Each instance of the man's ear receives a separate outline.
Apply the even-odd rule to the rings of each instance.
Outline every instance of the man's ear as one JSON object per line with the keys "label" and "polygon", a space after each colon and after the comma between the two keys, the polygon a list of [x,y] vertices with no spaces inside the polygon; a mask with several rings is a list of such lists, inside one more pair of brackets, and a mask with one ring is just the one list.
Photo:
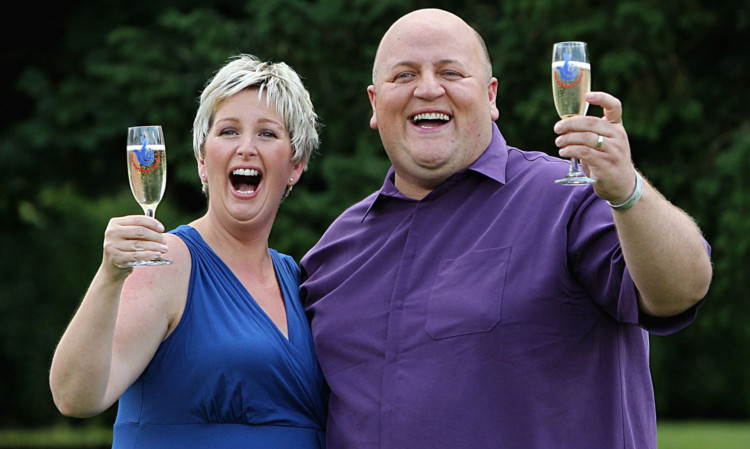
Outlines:
{"label": "man's ear", "polygon": [[499,118],[499,111],[496,102],[497,98],[498,80],[494,77],[492,77],[488,86],[488,94],[490,105],[490,111],[493,122]]}
{"label": "man's ear", "polygon": [[372,109],[372,115],[370,121],[370,127],[375,130],[379,129],[377,123],[376,106],[376,96],[375,87],[371,84],[367,89],[368,95]]}

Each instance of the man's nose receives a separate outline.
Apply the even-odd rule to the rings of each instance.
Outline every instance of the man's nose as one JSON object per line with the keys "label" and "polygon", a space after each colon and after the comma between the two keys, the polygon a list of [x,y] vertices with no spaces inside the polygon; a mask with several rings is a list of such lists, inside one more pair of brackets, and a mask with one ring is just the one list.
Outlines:
{"label": "man's nose", "polygon": [[418,80],[414,93],[415,96],[426,99],[434,99],[444,94],[445,90],[440,80],[436,74],[432,73],[423,73]]}

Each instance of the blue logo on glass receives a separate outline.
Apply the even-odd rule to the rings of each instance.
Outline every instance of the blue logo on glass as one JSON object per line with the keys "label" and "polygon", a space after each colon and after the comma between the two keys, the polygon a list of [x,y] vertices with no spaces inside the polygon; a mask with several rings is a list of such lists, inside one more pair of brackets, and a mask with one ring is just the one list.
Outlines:
{"label": "blue logo on glass", "polygon": [[154,160],[154,151],[147,147],[148,142],[148,138],[144,136],[141,136],[142,147],[139,149],[134,151],[139,163],[146,166],[151,164]]}
{"label": "blue logo on glass", "polygon": [[567,53],[563,55],[565,61],[563,67],[556,67],[559,73],[559,77],[568,82],[573,81],[577,77],[578,71],[577,67],[575,65],[571,65],[570,62],[571,54]]}

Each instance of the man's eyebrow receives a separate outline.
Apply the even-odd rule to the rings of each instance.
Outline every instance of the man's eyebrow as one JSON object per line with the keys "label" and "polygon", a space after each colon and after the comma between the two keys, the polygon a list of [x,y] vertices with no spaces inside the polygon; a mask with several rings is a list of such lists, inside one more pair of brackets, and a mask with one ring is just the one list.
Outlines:
{"label": "man's eyebrow", "polygon": [[443,59],[438,61],[437,60],[437,65],[456,64],[458,64],[462,66],[464,65],[462,62],[456,59]]}
{"label": "man's eyebrow", "polygon": [[[408,60],[402,60],[389,65],[388,69],[392,70],[396,68],[401,66],[414,67],[420,65],[416,61]],[[435,62],[434,65],[439,66],[451,64],[458,64],[462,66],[464,65],[462,62],[456,59],[446,58],[447,59],[442,59]]]}
{"label": "man's eyebrow", "polygon": [[[420,65],[415,61],[407,59],[401,61],[395,62],[389,66],[392,70],[393,69],[400,66],[404,66],[411,67]],[[462,66],[465,65],[457,59],[445,58],[434,62],[433,65],[435,65],[458,64]]]}
{"label": "man's eyebrow", "polygon": [[402,60],[389,65],[388,68],[392,70],[398,67],[403,66],[408,66],[410,67],[415,66],[418,64],[416,62],[409,60]]}

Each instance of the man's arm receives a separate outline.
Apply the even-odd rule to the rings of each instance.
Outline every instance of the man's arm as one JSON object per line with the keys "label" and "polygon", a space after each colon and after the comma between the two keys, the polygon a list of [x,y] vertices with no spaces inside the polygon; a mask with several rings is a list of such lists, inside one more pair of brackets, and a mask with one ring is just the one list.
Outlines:
{"label": "man's arm", "polygon": [[692,219],[684,212],[670,203],[648,183],[644,181],[642,198],[632,208],[621,212],[613,210],[614,219],[626,263],[639,293],[639,304],[642,311],[654,316],[668,316],[675,315],[691,307],[706,295],[712,275],[711,262],[699,229]]}
{"label": "man's arm", "polygon": [[590,104],[602,106],[605,117],[582,116],[563,120],[555,124],[555,132],[560,134],[556,141],[562,157],[577,157],[582,159],[584,170],[598,181],[593,187],[599,197],[615,205],[631,202],[630,208],[612,211],[627,266],[638,290],[641,311],[656,316],[672,316],[689,308],[706,296],[712,275],[711,261],[699,228],[687,214],[672,204],[644,179],[641,194],[635,203],[629,201],[635,192],[637,182],[626,131],[622,124],[622,106],[617,98],[602,92],[592,92],[586,97]]}

